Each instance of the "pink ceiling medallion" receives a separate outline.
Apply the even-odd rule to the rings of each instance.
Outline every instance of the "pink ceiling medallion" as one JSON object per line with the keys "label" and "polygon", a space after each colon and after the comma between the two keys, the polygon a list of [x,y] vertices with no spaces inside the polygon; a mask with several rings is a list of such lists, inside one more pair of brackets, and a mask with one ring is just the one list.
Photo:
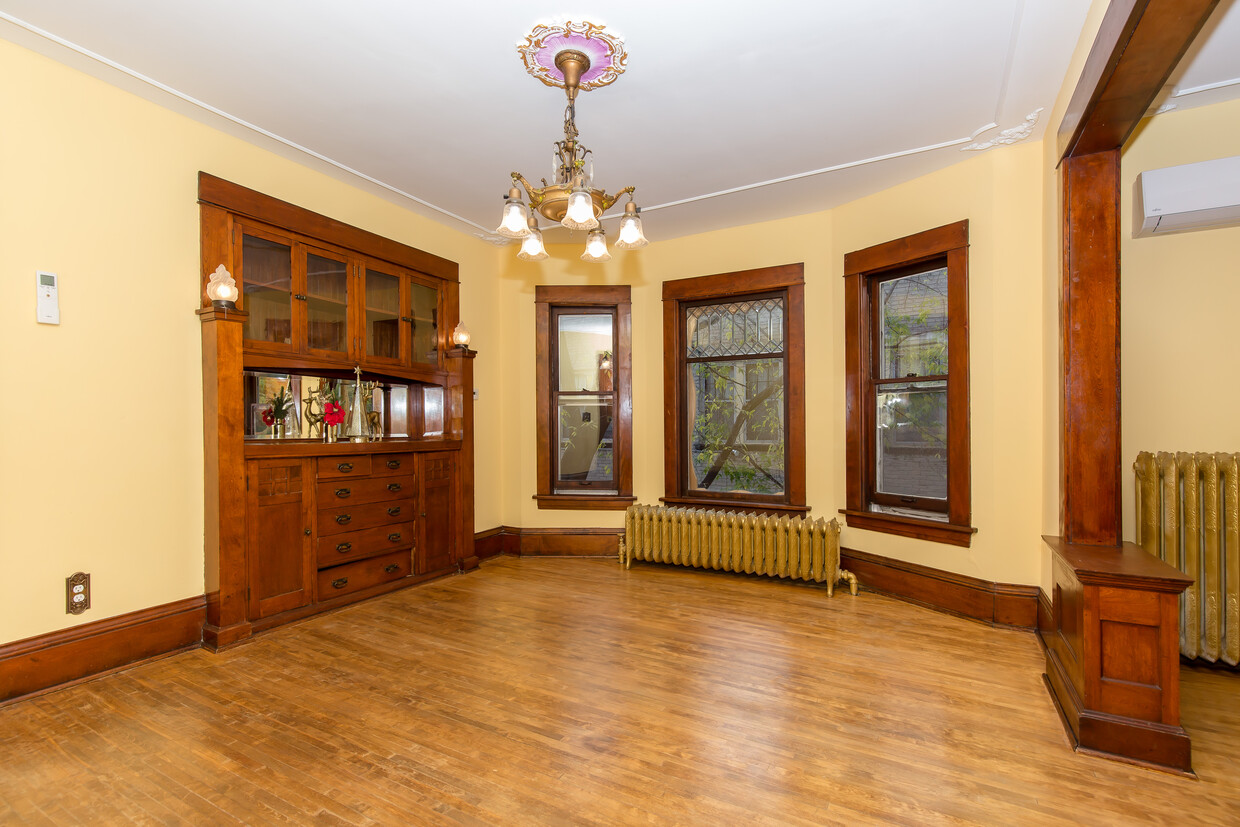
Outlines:
{"label": "pink ceiling medallion", "polygon": [[528,73],[549,86],[565,88],[565,76],[556,63],[556,55],[570,49],[587,57],[589,68],[579,77],[580,90],[588,91],[611,84],[624,72],[627,55],[621,38],[604,31],[604,26],[588,22],[574,23],[570,21],[562,25],[539,24],[527,36],[525,42],[517,47]]}

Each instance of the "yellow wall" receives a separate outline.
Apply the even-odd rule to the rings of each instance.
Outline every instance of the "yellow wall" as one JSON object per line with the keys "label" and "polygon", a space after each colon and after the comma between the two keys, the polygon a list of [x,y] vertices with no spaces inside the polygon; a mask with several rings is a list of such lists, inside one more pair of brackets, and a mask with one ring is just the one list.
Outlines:
{"label": "yellow wall", "polygon": [[[507,524],[528,527],[622,525],[622,514],[539,510],[535,504],[534,285],[630,283],[633,287],[634,433],[634,493],[641,502],[655,502],[663,493],[663,369],[661,284],[667,280],[795,262],[805,264],[806,295],[807,498],[813,514],[832,518],[845,503],[844,456],[843,255],[850,251],[966,218],[970,220],[970,316],[973,506],[976,535],[972,548],[965,549],[845,528],[842,541],[849,547],[1000,582],[1035,583],[1038,572],[1042,413],[1039,405],[1041,368],[1042,174],[1040,145],[1034,144],[991,151],[835,210],[655,243],[638,254],[617,252],[606,266],[578,262],[575,246],[552,250],[552,259],[531,266],[508,256],[501,265],[502,336],[514,345],[504,351],[503,394],[506,401],[504,511]],[[648,231],[657,237],[657,214],[647,218]]]}
{"label": "yellow wall", "polygon": [[[497,300],[489,286],[499,251],[385,200],[184,117],[5,41],[0,45],[0,109],[6,125],[0,132],[0,246],[6,302],[0,304],[0,551],[0,643],[203,594],[203,469],[201,366],[199,321],[197,172],[202,170],[461,263],[462,313],[475,333],[474,346],[485,354],[499,352]],[[33,277],[40,268],[60,274],[60,326],[35,324]],[[80,569],[92,573],[93,609],[75,618],[64,613],[64,578]],[[481,474],[477,502],[478,525],[498,525],[501,509],[494,480]],[[482,458],[500,453],[500,432],[488,419],[478,426],[477,451]],[[478,358],[475,362],[483,399],[491,399],[500,366],[496,359]]]}
{"label": "yellow wall", "polygon": [[1122,425],[1124,501],[1124,539],[1135,540],[1132,462],[1139,451],[1240,451],[1240,387],[1230,376],[1237,350],[1235,335],[1240,297],[1240,226],[1133,239],[1133,183],[1140,172],[1240,154],[1240,100],[1158,115],[1145,121],[1123,152],[1121,197],[1122,327]]}

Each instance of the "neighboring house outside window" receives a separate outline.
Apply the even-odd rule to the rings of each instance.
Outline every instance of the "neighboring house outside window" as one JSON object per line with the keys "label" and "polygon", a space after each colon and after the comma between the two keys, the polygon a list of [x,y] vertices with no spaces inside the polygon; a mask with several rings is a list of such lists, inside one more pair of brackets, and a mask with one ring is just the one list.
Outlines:
{"label": "neighboring house outside window", "polygon": [[632,503],[631,370],[631,304],[629,287],[537,286],[536,293],[538,462],[537,500],[540,508],[611,510],[623,509]]}
{"label": "neighboring house outside window", "polygon": [[665,434],[665,502],[752,511],[805,512],[803,290],[803,268],[799,264],[664,282]]}
{"label": "neighboring house outside window", "polygon": [[964,546],[971,543],[970,464],[968,384],[967,220],[845,255],[845,315],[847,508],[843,510],[850,526]]}

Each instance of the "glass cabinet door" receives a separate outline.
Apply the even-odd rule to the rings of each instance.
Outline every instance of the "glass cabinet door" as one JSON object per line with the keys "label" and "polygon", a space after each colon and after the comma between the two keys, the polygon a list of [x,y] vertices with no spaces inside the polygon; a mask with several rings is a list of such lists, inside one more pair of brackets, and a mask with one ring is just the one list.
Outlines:
{"label": "glass cabinet door", "polygon": [[273,349],[295,349],[294,332],[292,270],[292,247],[288,244],[245,232],[242,239],[242,259],[241,276],[243,296],[243,308],[249,315],[245,323],[243,336],[250,344],[261,343],[276,345]]}
{"label": "glass cabinet door", "polygon": [[438,310],[438,289],[411,280],[409,295],[409,317],[411,321],[412,355],[412,364],[423,364],[438,367],[439,363]]}
{"label": "glass cabinet door", "polygon": [[367,267],[364,279],[364,293],[365,359],[399,363],[401,356],[400,325],[401,293],[401,277]]}
{"label": "glass cabinet door", "polygon": [[306,251],[306,289],[307,347],[310,352],[323,352],[329,355],[347,355],[349,349],[348,338],[348,265],[346,261],[318,251]]}

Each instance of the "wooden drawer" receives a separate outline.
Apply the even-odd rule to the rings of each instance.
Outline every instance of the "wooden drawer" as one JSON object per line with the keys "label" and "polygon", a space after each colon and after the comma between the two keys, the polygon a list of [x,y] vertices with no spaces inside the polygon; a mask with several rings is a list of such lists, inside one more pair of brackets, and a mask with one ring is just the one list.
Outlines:
{"label": "wooden drawer", "polygon": [[410,574],[410,555],[407,550],[367,559],[318,571],[318,600],[323,601],[339,596],[348,594],[374,585],[399,579]]}
{"label": "wooden drawer", "polygon": [[398,453],[396,454],[379,454],[373,455],[370,474],[375,477],[386,476],[407,475],[414,474],[414,453]]}
{"label": "wooden drawer", "polygon": [[328,508],[320,508],[317,515],[318,537],[324,537],[379,526],[389,526],[408,521],[414,517],[415,511],[414,501],[411,497],[386,502],[335,506]]}
{"label": "wooden drawer", "polygon": [[395,477],[375,477],[355,480],[337,478],[327,482],[320,482],[317,487],[317,502],[320,510],[327,508],[335,509],[351,505],[409,498],[414,493],[414,477],[410,475]]}
{"label": "wooden drawer", "polygon": [[396,550],[410,551],[415,541],[415,523],[409,522],[395,525],[382,526],[320,538],[317,547],[317,568],[321,569]]}
{"label": "wooden drawer", "polygon": [[319,457],[317,463],[317,479],[323,479],[349,477],[362,477],[370,475],[372,464],[372,456],[368,454],[361,455],[346,455],[330,457]]}

